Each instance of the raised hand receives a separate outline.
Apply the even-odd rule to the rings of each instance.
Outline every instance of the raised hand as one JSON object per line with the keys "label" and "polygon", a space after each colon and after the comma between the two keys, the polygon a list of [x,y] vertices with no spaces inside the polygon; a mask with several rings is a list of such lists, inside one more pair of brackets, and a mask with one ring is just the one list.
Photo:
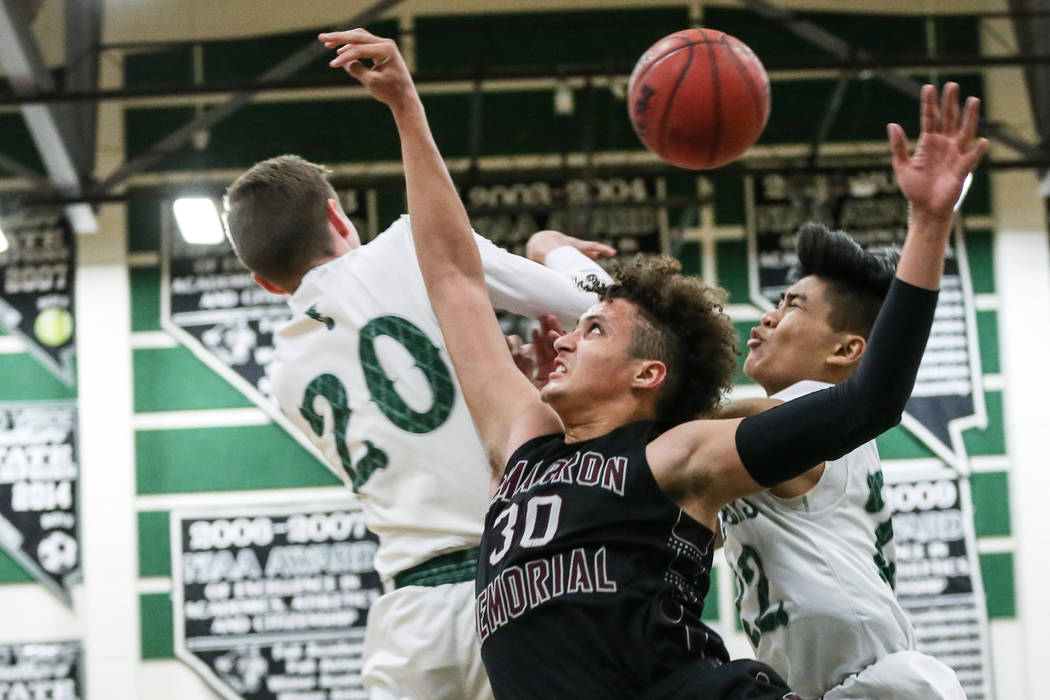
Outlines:
{"label": "raised hand", "polygon": [[555,230],[544,230],[534,233],[529,239],[526,246],[526,256],[530,259],[543,264],[547,254],[556,248],[563,246],[570,246],[575,248],[592,260],[601,257],[610,257],[616,254],[616,249],[601,242],[580,239]]}
{"label": "raised hand", "polygon": [[[395,109],[407,100],[419,99],[408,69],[395,42],[390,39],[378,37],[363,29],[321,33],[317,37],[327,48],[336,48],[338,55],[328,63],[332,67],[341,68],[363,84],[376,99]],[[373,64],[371,68],[362,63],[361,59],[370,59]]]}
{"label": "raised hand", "polygon": [[958,101],[959,85],[950,81],[944,85],[938,107],[936,89],[931,85],[924,85],[920,97],[920,134],[914,153],[909,157],[904,129],[897,123],[888,124],[887,129],[892,151],[893,166],[901,192],[909,201],[913,217],[918,216],[930,222],[950,222],[955,204],[960,196],[966,176],[973,171],[987,149],[988,143],[986,138],[975,138],[978,119],[979,99],[968,97],[960,116]]}
{"label": "raised hand", "polygon": [[535,373],[534,384],[540,389],[548,382],[550,373],[554,370],[553,363],[557,356],[557,352],[554,347],[554,342],[565,333],[554,315],[539,317],[540,327],[532,331],[531,354],[535,361]]}

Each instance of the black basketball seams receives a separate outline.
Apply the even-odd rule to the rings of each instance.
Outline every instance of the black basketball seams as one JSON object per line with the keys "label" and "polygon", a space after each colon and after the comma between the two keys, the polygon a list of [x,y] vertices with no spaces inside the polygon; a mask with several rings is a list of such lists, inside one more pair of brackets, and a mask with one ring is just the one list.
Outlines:
{"label": "black basketball seams", "polygon": [[[697,41],[690,41],[678,47],[669,50],[652,59],[645,67],[643,71],[636,76],[635,82],[642,80],[652,67],[667,57],[681,50],[695,46],[716,43],[715,41],[705,39]],[[685,37],[674,36],[677,38],[685,40]]]}
{"label": "black basketball seams", "polygon": [[651,68],[668,56],[678,51],[691,45],[691,44],[685,37],[674,35],[672,37],[688,42],[678,47],[670,50],[652,59],[636,77],[636,82],[642,80]]}
{"label": "black basketball seams", "polygon": [[[738,56],[736,54],[736,48],[726,40],[726,35],[722,34],[721,42],[728,52],[729,57],[737,71],[746,83],[753,100],[755,108],[760,112],[764,111],[762,101],[762,97],[757,86],[756,86],[752,76]],[[768,119],[768,112],[763,123]]]}
{"label": "black basketball seams", "polygon": [[690,68],[694,57],[693,44],[689,44],[690,51],[688,60],[681,70],[677,80],[665,104],[661,120],[658,134],[657,151],[660,154],[663,150],[666,124],[672,111],[674,99]]}
{"label": "black basketball seams", "polygon": [[721,89],[718,63],[714,48],[710,45],[716,42],[705,42],[707,46],[713,94],[712,98],[714,122],[713,127],[713,136],[710,141],[709,157],[708,164],[715,159],[716,151],[721,144],[721,137],[723,117],[721,106]]}

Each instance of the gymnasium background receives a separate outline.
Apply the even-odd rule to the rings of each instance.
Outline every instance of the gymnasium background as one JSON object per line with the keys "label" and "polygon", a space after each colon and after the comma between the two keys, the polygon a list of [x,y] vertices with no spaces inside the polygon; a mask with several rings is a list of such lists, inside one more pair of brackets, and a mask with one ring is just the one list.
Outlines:
{"label": "gymnasium background", "polygon": [[[915,137],[917,103],[862,69],[837,70],[828,54],[742,2],[405,0],[366,25],[378,34],[396,36],[414,68],[438,143],[474,209],[476,228],[510,241],[530,221],[545,223],[551,207],[514,184],[549,183],[555,188],[591,175],[606,183],[585,198],[592,225],[624,246],[659,244],[677,254],[686,270],[729,289],[732,315],[743,337],[760,316],[748,289],[747,178],[814,168],[885,168],[885,122],[900,120]],[[83,582],[71,583],[72,609],[8,555],[0,553],[0,644],[62,640],[82,642],[83,695],[98,698],[219,698],[174,652],[170,512],[181,509],[257,508],[343,498],[338,480],[252,401],[161,326],[162,241],[173,234],[170,200],[183,192],[216,194],[248,165],[287,151],[331,165],[344,200],[368,238],[404,211],[397,136],[385,109],[317,60],[294,75],[310,84],[262,91],[247,105],[124,181],[98,204],[99,233],[77,236],[75,383],[64,385],[15,334],[0,335],[0,402],[77,401],[78,412],[79,530]],[[987,606],[992,692],[996,698],[1037,698],[1050,639],[1050,605],[1044,592],[1050,527],[1044,499],[1050,488],[1045,397],[1050,389],[1050,277],[1045,200],[1038,195],[1040,159],[993,143],[990,161],[1024,166],[981,167],[963,209],[963,235],[973,294],[986,424],[961,433],[972,490],[977,553]],[[191,119],[228,99],[233,85],[247,82],[311,42],[319,29],[337,28],[371,3],[171,0],[80,1],[102,6],[99,90],[110,91],[98,104],[95,178],[101,180]],[[640,147],[626,118],[624,92],[631,63],[658,37],[698,23],[728,32],[749,43],[772,71],[772,113],[767,131],[739,165],[703,175],[664,167]],[[965,93],[982,97],[985,118],[1030,144],[1039,144],[1022,69],[1047,58],[1021,59],[1008,3],[993,0],[815,1],[776,3],[858,48],[854,55],[928,57],[926,62],[890,66],[923,81],[959,80]],[[32,26],[46,62],[60,79],[68,27],[60,0],[3,0],[34,15]],[[707,611],[735,655],[750,651],[735,616],[732,574],[717,565]],[[888,470],[942,466],[943,458],[901,426],[878,440]],[[16,98],[0,105],[0,152],[44,173]],[[0,180],[2,214],[10,215],[32,184],[6,172]],[[757,395],[742,374],[736,395]]]}

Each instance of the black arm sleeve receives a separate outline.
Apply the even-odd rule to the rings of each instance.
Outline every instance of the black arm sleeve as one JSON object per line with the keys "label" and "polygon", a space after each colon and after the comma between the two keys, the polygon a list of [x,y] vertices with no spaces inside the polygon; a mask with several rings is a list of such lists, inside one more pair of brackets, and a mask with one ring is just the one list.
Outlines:
{"label": "black arm sleeve", "polygon": [[743,464],[753,478],[763,486],[770,487],[795,477],[823,461],[837,459],[899,423],[906,403],[911,393],[932,324],[938,293],[910,285],[895,278],[875,322],[864,356],[852,377],[842,384],[805,396],[744,420],[736,430],[735,443]]}

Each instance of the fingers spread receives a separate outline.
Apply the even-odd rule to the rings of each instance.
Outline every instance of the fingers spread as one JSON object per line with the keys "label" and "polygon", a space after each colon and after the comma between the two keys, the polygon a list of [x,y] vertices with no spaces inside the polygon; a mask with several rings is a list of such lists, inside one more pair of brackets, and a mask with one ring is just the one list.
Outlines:
{"label": "fingers spread", "polygon": [[907,142],[903,128],[898,124],[892,123],[887,125],[887,132],[891,147],[893,161],[895,165],[901,163],[906,163],[909,159],[907,146]]}
{"label": "fingers spread", "polygon": [[963,109],[962,120],[959,129],[959,144],[966,147],[975,136],[979,120],[979,112],[980,100],[975,97],[969,97],[966,101],[965,105]]}
{"label": "fingers spread", "polygon": [[361,28],[354,28],[356,29],[320,33],[317,38],[324,43],[326,47],[333,47],[339,44],[350,43],[376,43],[384,40],[379,37],[377,37],[366,30]]}
{"label": "fingers spread", "polygon": [[936,89],[931,85],[928,84],[923,86],[920,94],[921,105],[920,110],[921,133],[935,133],[939,131],[939,125],[940,121],[936,101]]}
{"label": "fingers spread", "polygon": [[954,82],[949,82],[944,85],[942,92],[941,107],[941,132],[947,134],[953,134],[957,129],[959,113],[958,99],[959,89],[959,85]]}
{"label": "fingers spread", "polygon": [[356,79],[363,82],[370,71],[369,68],[359,61],[354,60],[347,63],[343,66],[347,73]]}
{"label": "fingers spread", "polygon": [[966,161],[969,171],[973,171],[983,157],[987,150],[989,143],[986,138],[981,138],[976,141],[972,150],[966,154]]}

